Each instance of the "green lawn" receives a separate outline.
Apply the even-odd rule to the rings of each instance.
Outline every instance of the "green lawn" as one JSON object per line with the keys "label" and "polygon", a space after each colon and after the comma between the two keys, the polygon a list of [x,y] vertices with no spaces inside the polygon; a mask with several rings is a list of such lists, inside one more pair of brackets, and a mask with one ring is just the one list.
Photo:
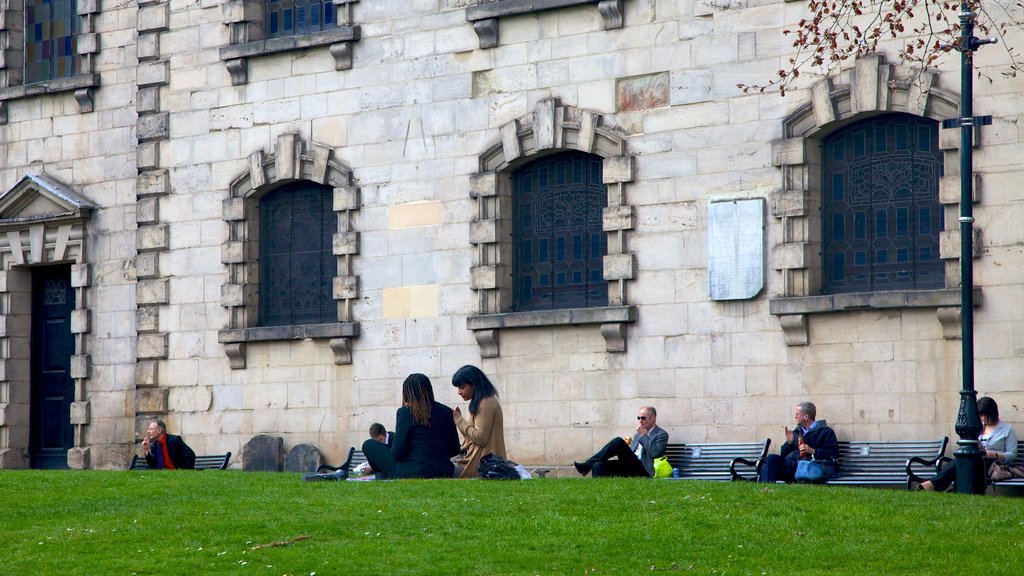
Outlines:
{"label": "green lawn", "polygon": [[725,575],[868,574],[872,575],[1019,574],[1024,562],[1024,499],[814,486],[761,486],[753,484],[632,480],[544,479],[517,482],[429,481],[302,483],[297,475],[206,471],[200,472],[0,471],[0,574],[155,574],[360,575],[387,574],[633,574],[652,572]]}

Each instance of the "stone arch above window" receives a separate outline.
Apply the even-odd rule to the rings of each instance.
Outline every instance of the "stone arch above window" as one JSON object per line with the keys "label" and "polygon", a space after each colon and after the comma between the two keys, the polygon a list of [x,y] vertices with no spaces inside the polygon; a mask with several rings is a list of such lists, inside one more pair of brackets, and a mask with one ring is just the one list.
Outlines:
{"label": "stone arch above window", "polygon": [[[626,325],[636,321],[636,308],[628,304],[627,288],[635,273],[635,255],[626,251],[628,232],[634,228],[635,217],[633,207],[627,203],[626,185],[633,181],[633,157],[627,154],[624,138],[615,130],[602,124],[600,114],[560,104],[556,99],[540,101],[532,116],[510,122],[500,129],[501,139],[480,156],[480,171],[471,177],[471,197],[476,200],[477,214],[471,223],[470,240],[476,248],[476,261],[471,273],[471,287],[476,296],[478,313],[468,318],[467,327],[474,332],[484,358],[499,356],[498,334],[501,329],[548,326],[583,325],[599,325],[608,352],[625,352]],[[607,236],[607,250],[602,259],[604,280],[608,282],[608,306],[524,312],[512,312],[513,301],[512,174],[519,167],[544,156],[568,151],[584,152],[602,157],[602,180],[607,189],[607,203],[602,213],[602,230]]]}
{"label": "stone arch above window", "polygon": [[[249,156],[249,169],[237,177],[230,186],[230,197],[224,201],[223,217],[229,227],[229,237],[222,249],[222,262],[228,266],[229,278],[222,288],[221,305],[227,309],[229,326],[219,332],[218,339],[224,346],[233,369],[245,368],[245,346],[247,342],[304,339],[328,339],[337,364],[351,364],[351,339],[359,336],[359,324],[353,321],[353,304],[358,295],[358,278],[352,274],[352,260],[358,252],[359,242],[358,232],[353,229],[352,212],[359,208],[359,189],[351,185],[351,172],[333,157],[333,148],[313,143],[310,150],[306,150],[303,142],[295,133],[278,136],[274,153],[269,155],[260,150]],[[333,210],[337,216],[337,229],[333,236],[332,250],[337,259],[337,275],[333,277],[332,293],[337,305],[337,321],[332,323],[267,326],[259,326],[259,269],[256,258],[259,253],[259,201],[262,196],[286,184],[307,181],[333,188]]]}
{"label": "stone arch above window", "polygon": [[[772,143],[773,164],[781,169],[782,187],[771,199],[771,209],[778,231],[773,236],[778,239],[771,248],[770,267],[781,274],[781,296],[770,299],[770,312],[779,317],[788,345],[805,345],[809,343],[808,314],[853,310],[899,308],[935,308],[946,339],[954,339],[960,336],[959,238],[956,207],[959,201],[958,131],[939,131],[939,147],[943,152],[944,174],[939,183],[939,201],[944,210],[945,231],[940,233],[939,252],[945,268],[945,287],[933,290],[901,290],[838,294],[824,294],[821,206],[822,182],[821,144],[824,137],[854,122],[883,113],[900,112],[939,121],[958,116],[957,96],[935,86],[937,75],[899,69],[877,55],[857,60],[853,68],[844,71],[836,78],[823,78],[811,87],[808,101],[783,120],[783,138]],[[979,242],[975,239],[975,258],[980,253]],[[981,304],[980,291],[975,298],[976,306]]]}

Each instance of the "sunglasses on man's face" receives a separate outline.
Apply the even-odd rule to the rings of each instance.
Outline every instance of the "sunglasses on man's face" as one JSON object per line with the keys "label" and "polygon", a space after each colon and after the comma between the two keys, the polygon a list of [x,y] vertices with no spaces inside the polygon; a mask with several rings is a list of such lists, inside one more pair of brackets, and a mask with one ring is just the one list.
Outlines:
{"label": "sunglasses on man's face", "polygon": [[646,420],[647,418],[647,416],[636,416],[637,420]]}

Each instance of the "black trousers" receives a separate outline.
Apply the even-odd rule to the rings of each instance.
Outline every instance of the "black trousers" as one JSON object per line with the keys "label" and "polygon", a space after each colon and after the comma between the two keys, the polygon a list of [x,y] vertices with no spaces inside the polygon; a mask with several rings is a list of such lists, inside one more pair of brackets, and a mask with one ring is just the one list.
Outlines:
{"label": "black trousers", "polygon": [[391,448],[385,444],[376,440],[368,439],[362,444],[362,450],[371,468],[376,472],[379,479],[383,479],[394,478],[396,474],[397,462],[394,458],[391,452]]}
{"label": "black trousers", "polygon": [[[955,484],[956,478],[956,461],[954,460],[930,479],[936,491],[945,491]],[[985,458],[983,461],[984,470],[987,478],[988,470],[994,460]]]}
{"label": "black trousers", "polygon": [[758,482],[775,483],[778,479],[788,483],[795,481],[795,474],[797,466],[796,460],[787,459],[777,454],[767,455],[762,465]]}
{"label": "black trousers", "polygon": [[650,477],[649,473],[634,453],[622,438],[616,437],[609,442],[585,462],[591,467],[591,473],[593,477]]}

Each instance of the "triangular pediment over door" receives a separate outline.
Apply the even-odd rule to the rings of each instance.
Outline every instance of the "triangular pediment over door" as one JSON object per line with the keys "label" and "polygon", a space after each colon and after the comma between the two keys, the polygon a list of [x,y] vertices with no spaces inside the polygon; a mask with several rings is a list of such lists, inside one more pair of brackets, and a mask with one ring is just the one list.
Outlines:
{"label": "triangular pediment over door", "polygon": [[93,204],[57,181],[43,174],[25,175],[14,187],[0,195],[0,266],[4,270],[17,265],[68,262],[79,263],[84,261],[82,251],[84,240],[85,224],[94,209]]}

